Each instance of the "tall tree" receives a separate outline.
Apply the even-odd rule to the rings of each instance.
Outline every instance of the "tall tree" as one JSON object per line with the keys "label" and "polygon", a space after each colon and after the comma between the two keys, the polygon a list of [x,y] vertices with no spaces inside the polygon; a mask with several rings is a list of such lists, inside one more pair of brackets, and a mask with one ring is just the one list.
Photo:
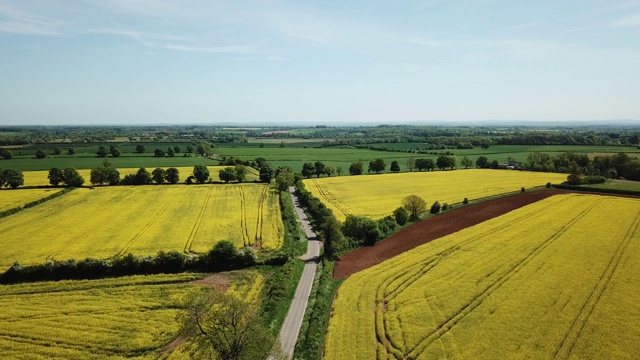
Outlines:
{"label": "tall tree", "polygon": [[315,173],[318,178],[323,174],[325,173],[325,167],[326,167],[324,163],[320,161],[316,161],[314,164]]}
{"label": "tall tree", "polygon": [[234,170],[235,178],[239,183],[244,182],[245,179],[248,172],[247,167],[239,164],[235,166]]}
{"label": "tall tree", "polygon": [[157,168],[152,171],[152,180],[157,184],[161,184],[165,182],[166,178],[166,171],[161,168]]}
{"label": "tall tree", "polygon": [[410,195],[402,199],[401,205],[409,212],[412,219],[418,219],[419,215],[420,214],[426,211],[427,207],[426,201],[420,197],[416,195]]}
{"label": "tall tree", "polygon": [[234,168],[230,167],[226,167],[226,168],[219,170],[219,176],[220,180],[226,182],[224,183],[228,183],[235,180],[235,173]]}
{"label": "tall tree", "polygon": [[13,158],[13,153],[9,150],[3,149],[5,150],[0,151],[0,156],[6,160],[9,160]]}
{"label": "tall tree", "polygon": [[143,145],[139,144],[137,146],[136,144],[135,152],[141,154],[145,152],[145,147]]}
{"label": "tall tree", "polygon": [[329,177],[331,177],[336,171],[335,167],[332,165],[326,165],[324,169],[324,173]]}
{"label": "tall tree", "polygon": [[487,168],[489,163],[488,160],[488,158],[484,156],[479,156],[476,161],[476,166],[480,168]]}
{"label": "tall tree", "polygon": [[154,152],[154,156],[157,157],[164,157],[165,153],[164,152],[162,149],[155,149]]}
{"label": "tall tree", "polygon": [[98,150],[96,153],[98,157],[106,157],[108,154],[109,153],[107,147],[103,145],[99,146]]}
{"label": "tall tree", "polygon": [[350,175],[359,175],[363,174],[364,170],[362,161],[357,161],[359,162],[355,162],[350,165],[349,170]]}
{"label": "tall tree", "polygon": [[301,173],[303,177],[309,178],[314,174],[315,170],[314,164],[310,163],[304,163],[303,166]]}
{"label": "tall tree", "polygon": [[35,154],[36,158],[41,159],[47,158],[46,157],[47,155],[45,151],[41,149],[38,149]]}
{"label": "tall tree", "polygon": [[406,162],[408,168],[411,173],[415,167],[416,163],[416,160],[413,158],[408,158]]}
{"label": "tall tree", "polygon": [[111,146],[110,148],[110,152],[113,157],[120,157],[122,153],[120,149],[116,146]]}
{"label": "tall tree", "polygon": [[386,164],[384,160],[379,158],[380,159],[374,159],[376,160],[370,162],[369,165],[368,171],[375,171],[377,174],[385,170],[386,166]]}
{"label": "tall tree", "polygon": [[24,184],[24,177],[22,172],[18,170],[12,169],[5,169],[0,172],[0,187],[10,187],[11,189],[15,189]]}
{"label": "tall tree", "polygon": [[167,155],[170,157],[174,157],[175,156],[175,152],[173,148],[174,147],[168,147],[167,151]]}
{"label": "tall tree", "polygon": [[63,170],[64,182],[65,183],[67,187],[79,187],[83,185],[85,181],[84,179],[78,172],[74,167],[68,167]]}
{"label": "tall tree", "polygon": [[395,160],[391,162],[390,169],[391,172],[398,173],[400,171],[400,167],[398,161]]}
{"label": "tall tree", "polygon": [[58,186],[60,183],[64,183],[64,171],[58,168],[51,168],[49,171],[48,175],[49,183],[54,186]]}
{"label": "tall tree", "polygon": [[464,156],[461,161],[461,165],[465,167],[465,169],[467,169],[473,165],[473,163],[471,159],[470,159],[466,156]]}
{"label": "tall tree", "polygon": [[208,180],[210,173],[208,169],[205,165],[195,165],[193,171],[193,175],[198,183],[202,184],[206,182]]}
{"label": "tall tree", "polygon": [[166,170],[165,179],[168,183],[173,184],[175,184],[179,182],[179,171],[176,167],[171,167]]}

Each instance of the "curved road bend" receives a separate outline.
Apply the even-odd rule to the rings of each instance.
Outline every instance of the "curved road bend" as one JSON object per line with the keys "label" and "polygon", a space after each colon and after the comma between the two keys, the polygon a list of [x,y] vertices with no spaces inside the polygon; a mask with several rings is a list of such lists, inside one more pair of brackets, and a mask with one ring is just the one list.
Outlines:
{"label": "curved road bend", "polygon": [[308,241],[307,253],[303,258],[305,262],[304,268],[290,307],[279,334],[279,338],[284,352],[290,360],[293,356],[295,346],[300,330],[307,305],[316,271],[320,253],[320,242],[312,228],[309,220],[303,210],[295,193],[295,189],[292,185],[289,189],[299,219]]}

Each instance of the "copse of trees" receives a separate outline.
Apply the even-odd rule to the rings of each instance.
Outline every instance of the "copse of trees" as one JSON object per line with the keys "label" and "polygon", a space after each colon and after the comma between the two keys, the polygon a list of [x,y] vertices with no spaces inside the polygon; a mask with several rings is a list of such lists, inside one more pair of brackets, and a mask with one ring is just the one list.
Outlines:
{"label": "copse of trees", "polygon": [[144,185],[151,184],[153,180],[152,175],[144,167],[140,167],[135,174],[128,174],[122,179],[121,184],[124,185]]}
{"label": "copse of trees", "polygon": [[6,169],[4,170],[0,170],[0,187],[8,187],[12,189],[15,189],[24,184],[24,177],[22,172],[18,170],[12,169]]}
{"label": "copse of trees", "polygon": [[386,168],[386,164],[384,160],[382,159],[376,159],[374,160],[369,162],[368,172],[374,171],[377,174],[385,170]]}
{"label": "copse of trees", "polygon": [[95,185],[101,185],[105,184],[114,185],[118,185],[120,182],[120,174],[118,170],[114,168],[112,164],[107,160],[105,159],[101,167],[95,168],[91,170],[90,177],[90,182]]}
{"label": "copse of trees", "polygon": [[197,183],[202,184],[206,182],[209,178],[210,174],[209,169],[204,165],[195,165],[193,171],[193,176],[194,176]]}
{"label": "copse of trees", "polygon": [[8,160],[12,159],[13,158],[13,154],[10,150],[4,149],[2,150],[0,150],[0,155],[3,159]]}

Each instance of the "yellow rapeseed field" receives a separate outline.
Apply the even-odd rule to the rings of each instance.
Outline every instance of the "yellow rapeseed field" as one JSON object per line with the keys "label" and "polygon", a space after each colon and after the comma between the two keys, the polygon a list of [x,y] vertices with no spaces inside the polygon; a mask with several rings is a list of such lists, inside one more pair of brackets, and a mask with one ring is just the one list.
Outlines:
{"label": "yellow rapeseed field", "polygon": [[640,200],[602,196],[569,194],[554,196],[419,247],[350,277],[340,287],[334,306],[325,347],[325,359],[437,359],[441,358],[492,359],[523,358],[542,359],[559,358],[636,359],[640,357],[640,303],[636,300],[640,289],[640,232]]}
{"label": "yellow rapeseed field", "polygon": [[0,190],[0,212],[19,207],[22,207],[26,204],[46,197],[61,191],[60,189],[19,189],[5,190]]}
{"label": "yellow rapeseed field", "polygon": [[[37,171],[24,171],[24,186],[43,186],[50,185],[47,170],[41,170]],[[193,166],[185,166],[181,167],[175,167],[179,170],[180,182],[184,182],[188,176],[192,174],[193,170]],[[228,166],[207,166],[214,181],[219,181],[218,175],[220,170]],[[85,181],[84,186],[91,186],[90,179],[91,169],[78,169],[78,171],[83,177]],[[119,168],[118,170],[121,178],[129,174],[135,174],[140,168]],[[248,172],[247,177],[247,181],[252,181],[258,178],[258,173],[254,168],[247,167]],[[150,173],[156,168],[154,167],[146,167],[146,170]],[[163,167],[165,170],[169,167]]]}
{"label": "yellow rapeseed field", "polygon": [[566,181],[566,174],[477,169],[465,170],[405,173],[358,176],[347,176],[307,179],[303,181],[307,189],[327,205],[338,219],[343,221],[348,214],[366,216],[376,219],[391,215],[393,211],[401,205],[401,201],[404,197],[414,194],[423,198],[429,206],[436,201],[445,202],[450,204],[462,202],[465,197],[471,200],[511,192],[520,191],[523,186],[527,189],[544,185],[548,182],[559,183]]}
{"label": "yellow rapeseed field", "polygon": [[[169,346],[179,335],[179,324],[176,318],[186,297],[204,285],[191,281],[201,279],[202,275],[186,274],[169,275],[132,276],[108,279],[32,283],[0,286],[0,359],[122,359],[126,358],[143,359],[158,359],[171,353],[171,359],[185,358],[179,348],[172,353]],[[263,275],[255,271],[240,271],[214,275],[230,283],[227,292],[252,302],[258,302],[264,279]]]}
{"label": "yellow rapeseed field", "polygon": [[217,241],[232,240],[238,246],[256,246],[265,249],[276,249],[282,245],[284,233],[279,207],[277,191],[263,184],[219,185],[137,186],[97,187],[93,189],[82,188],[5,218],[0,219],[0,268],[5,268],[18,261],[24,264],[41,263],[48,259],[58,260],[92,258],[108,258],[129,253],[137,255],[152,255],[162,251],[207,252]]}

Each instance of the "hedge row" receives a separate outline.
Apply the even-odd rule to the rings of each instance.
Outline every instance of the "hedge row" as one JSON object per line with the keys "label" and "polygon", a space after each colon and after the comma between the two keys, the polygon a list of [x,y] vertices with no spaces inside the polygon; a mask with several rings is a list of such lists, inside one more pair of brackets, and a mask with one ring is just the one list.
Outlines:
{"label": "hedge row", "polygon": [[2,218],[16,213],[24,209],[32,207],[40,204],[60,196],[65,194],[73,190],[73,188],[65,188],[65,189],[38,200],[34,201],[28,203],[23,206],[21,206],[0,212],[0,218]]}
{"label": "hedge row", "polygon": [[555,184],[551,187],[558,189],[562,189],[567,190],[588,192],[599,193],[616,194],[625,195],[640,196],[640,191],[629,190],[619,189],[599,188],[587,187],[583,186],[561,185],[557,185]]}
{"label": "hedge row", "polygon": [[43,264],[24,266],[18,262],[14,263],[5,273],[0,276],[0,283],[6,284],[22,282],[43,281],[52,281],[72,279],[93,279],[131,275],[143,275],[165,273],[177,273],[189,271],[214,272],[240,269],[256,265],[282,265],[287,261],[287,257],[280,254],[262,261],[258,261],[250,247],[238,251],[230,241],[223,241],[217,243],[210,251],[204,254],[186,254],[176,251],[165,252],[161,251],[155,256],[138,257],[131,254],[111,259],[97,259],[89,258],[78,261],[71,259],[64,261],[48,261]]}

